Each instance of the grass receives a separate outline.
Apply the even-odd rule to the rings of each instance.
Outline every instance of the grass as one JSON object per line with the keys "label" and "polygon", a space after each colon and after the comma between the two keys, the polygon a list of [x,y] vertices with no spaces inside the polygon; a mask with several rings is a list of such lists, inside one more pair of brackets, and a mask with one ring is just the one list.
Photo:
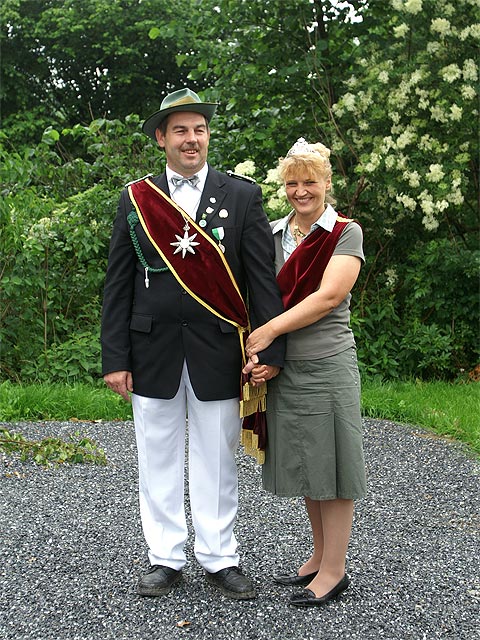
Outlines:
{"label": "grass", "polygon": [[[480,384],[476,382],[469,383],[423,382],[416,381],[383,383],[373,380],[364,380],[362,384],[362,413],[367,417],[384,419],[426,428],[440,435],[466,443],[476,454],[480,454]],[[55,384],[21,385],[5,382],[0,385],[0,422],[53,420],[64,421],[123,421],[132,419],[131,405],[105,387],[82,384],[65,385]]]}
{"label": "grass", "polygon": [[132,419],[131,405],[105,387],[79,383],[70,385],[58,384],[15,384],[3,381],[0,385],[0,420],[6,422],[20,421],[24,420],[31,421],[53,420],[62,421],[113,421],[118,420],[123,421]]}
{"label": "grass", "polygon": [[466,443],[475,453],[480,454],[480,386],[478,382],[467,383],[427,382],[417,381],[382,383],[374,381],[364,381],[362,385],[362,411],[365,416],[390,420],[426,428],[440,435]]}

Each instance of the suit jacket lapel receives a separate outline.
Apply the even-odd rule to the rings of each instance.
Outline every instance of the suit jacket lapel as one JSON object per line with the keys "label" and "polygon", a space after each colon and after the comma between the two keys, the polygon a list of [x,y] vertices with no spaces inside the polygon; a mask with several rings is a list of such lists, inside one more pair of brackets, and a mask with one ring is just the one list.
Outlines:
{"label": "suit jacket lapel", "polygon": [[218,215],[222,208],[222,204],[227,194],[225,187],[225,181],[222,175],[210,166],[197,213],[197,223],[203,218],[206,223],[205,230],[210,229],[215,226],[219,226],[219,219],[220,220]]}
{"label": "suit jacket lapel", "polygon": [[165,193],[170,197],[172,197],[171,196],[166,175],[165,171],[164,173],[159,176],[156,177],[151,179],[153,183],[157,186]]}

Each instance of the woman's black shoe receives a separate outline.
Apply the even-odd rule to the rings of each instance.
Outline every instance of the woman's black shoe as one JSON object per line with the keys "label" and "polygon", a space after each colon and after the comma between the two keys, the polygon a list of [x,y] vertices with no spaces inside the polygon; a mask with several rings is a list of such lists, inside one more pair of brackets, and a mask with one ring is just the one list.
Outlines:
{"label": "woman's black shoe", "polygon": [[350,583],[349,577],[345,574],[338,584],[324,596],[317,598],[314,593],[314,592],[309,589],[305,589],[304,592],[292,595],[288,604],[299,607],[307,607],[322,606],[329,601],[334,599],[341,593],[347,589]]}
{"label": "woman's black shoe", "polygon": [[309,584],[317,574],[316,572],[310,574],[299,576],[301,575],[277,575],[273,576],[273,580],[278,583],[287,586],[305,586]]}

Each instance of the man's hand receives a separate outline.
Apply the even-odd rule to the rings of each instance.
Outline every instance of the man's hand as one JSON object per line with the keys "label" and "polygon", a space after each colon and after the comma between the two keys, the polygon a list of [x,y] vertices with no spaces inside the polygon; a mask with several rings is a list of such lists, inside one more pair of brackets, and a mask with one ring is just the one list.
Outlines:
{"label": "man's hand", "polygon": [[104,381],[111,390],[120,395],[128,402],[130,402],[130,394],[133,390],[133,379],[130,371],[117,371],[104,375]]}
{"label": "man's hand", "polygon": [[258,365],[259,361],[259,359],[257,355],[252,355],[245,366],[242,370],[243,374],[247,374],[251,373],[254,368]]}
{"label": "man's hand", "polygon": [[279,367],[274,365],[258,364],[258,356],[253,356],[247,363],[242,372],[246,374],[251,373],[250,382],[253,386],[257,386],[277,376],[280,371]]}

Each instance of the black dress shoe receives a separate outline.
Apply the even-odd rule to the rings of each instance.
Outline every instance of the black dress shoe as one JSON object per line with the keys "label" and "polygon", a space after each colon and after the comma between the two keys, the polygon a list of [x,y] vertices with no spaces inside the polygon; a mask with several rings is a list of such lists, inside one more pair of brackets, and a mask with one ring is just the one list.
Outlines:
{"label": "black dress shoe", "polygon": [[233,566],[225,568],[215,573],[205,572],[207,581],[218,589],[224,595],[233,599],[240,600],[255,599],[257,595],[250,579],[243,575],[238,567]]}
{"label": "black dress shoe", "polygon": [[317,574],[317,572],[312,573],[300,576],[301,575],[274,575],[273,580],[278,583],[287,586],[305,586],[310,583]]}
{"label": "black dress shoe", "polygon": [[166,566],[160,565],[153,565],[142,577],[139,582],[137,588],[137,592],[143,596],[158,596],[168,594],[173,586],[181,581],[182,574],[181,570],[176,570]]}
{"label": "black dress shoe", "polygon": [[336,586],[323,596],[317,598],[314,592],[309,589],[305,589],[304,592],[292,595],[288,604],[299,607],[307,607],[322,606],[329,601],[334,599],[341,593],[347,589],[350,583],[349,577],[345,574]]}

